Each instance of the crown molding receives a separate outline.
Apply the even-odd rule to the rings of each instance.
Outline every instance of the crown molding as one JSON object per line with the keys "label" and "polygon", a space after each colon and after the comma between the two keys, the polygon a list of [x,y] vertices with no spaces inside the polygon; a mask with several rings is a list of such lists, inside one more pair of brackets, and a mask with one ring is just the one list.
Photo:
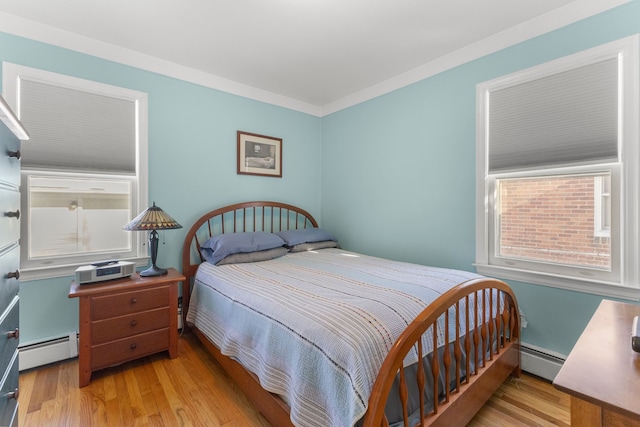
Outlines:
{"label": "crown molding", "polygon": [[565,6],[484,39],[430,62],[370,87],[364,90],[323,106],[319,106],[267,91],[138,52],[127,49],[12,15],[0,12],[0,31],[75,51],[203,86],[224,92],[315,116],[322,117],[404,87],[470,61],[597,14],[626,3],[632,0],[578,0]]}

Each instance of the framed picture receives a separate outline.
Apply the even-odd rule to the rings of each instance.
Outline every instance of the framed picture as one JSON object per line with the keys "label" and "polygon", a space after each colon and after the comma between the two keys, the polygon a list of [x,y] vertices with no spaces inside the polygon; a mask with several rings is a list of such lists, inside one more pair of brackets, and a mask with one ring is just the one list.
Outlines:
{"label": "framed picture", "polygon": [[257,175],[277,177],[282,177],[282,139],[256,134],[239,131],[237,131],[237,174]]}

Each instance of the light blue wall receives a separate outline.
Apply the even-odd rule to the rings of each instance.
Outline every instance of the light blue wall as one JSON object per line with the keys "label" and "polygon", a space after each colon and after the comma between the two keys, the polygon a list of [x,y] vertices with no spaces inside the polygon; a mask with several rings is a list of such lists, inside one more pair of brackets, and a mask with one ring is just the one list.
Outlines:
{"label": "light blue wall", "polygon": [[[148,93],[149,107],[149,202],[154,201],[186,228],[163,232],[166,244],[159,247],[158,266],[180,268],[181,244],[188,227],[203,213],[226,204],[250,200],[265,199],[287,202],[304,207],[320,221],[321,119],[316,117],[236,96],[78,53],[0,32],[0,60],[138,90]],[[39,341],[78,329],[77,299],[67,299],[70,278],[24,282],[20,286],[21,307],[20,314],[21,344]],[[283,178],[236,175],[236,130],[283,138]]]}
{"label": "light blue wall", "polygon": [[[322,186],[322,225],[335,233],[345,248],[375,255],[433,265],[473,271],[475,256],[475,168],[476,84],[620,38],[640,32],[640,2],[635,1],[586,20],[465,64],[386,95],[333,114],[323,119]],[[530,324],[523,332],[523,341],[567,355],[600,301],[601,297],[535,285],[511,282]]]}
{"label": "light blue wall", "polygon": [[[584,21],[471,62],[412,85],[321,119],[59,48],[0,33],[0,60],[11,62],[143,91],[149,94],[150,198],[186,227],[211,208],[238,201],[266,198],[293,203],[310,211],[351,250],[425,264],[471,270],[475,255],[475,87],[478,83],[625,36],[640,32],[640,2],[636,1]],[[564,354],[568,353],[599,302],[600,297],[539,286],[512,282],[529,322],[523,340]],[[21,283],[21,343],[43,340],[77,328],[77,301],[67,299],[69,278]],[[283,179],[236,175],[236,130],[242,130],[284,138]],[[185,229],[164,232],[165,245],[160,247],[158,265],[179,267],[180,247]]]}

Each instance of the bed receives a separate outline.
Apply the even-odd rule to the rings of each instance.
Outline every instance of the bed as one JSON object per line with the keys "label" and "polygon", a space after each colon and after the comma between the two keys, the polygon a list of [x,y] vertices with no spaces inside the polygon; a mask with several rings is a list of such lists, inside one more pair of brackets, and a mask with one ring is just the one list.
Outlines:
{"label": "bed", "polygon": [[[236,204],[210,211],[198,219],[188,231],[183,246],[183,272],[189,285],[183,288],[183,309],[188,327],[273,426],[384,426],[433,425],[465,425],[509,375],[520,375],[519,317],[515,295],[506,283],[471,273],[385,260],[342,250],[333,237],[326,237],[314,218],[305,210],[285,203],[256,201]],[[258,246],[244,253],[227,253],[220,250],[220,241],[250,237],[270,240],[276,235],[285,239],[283,247]],[[326,337],[328,344],[318,344]]]}

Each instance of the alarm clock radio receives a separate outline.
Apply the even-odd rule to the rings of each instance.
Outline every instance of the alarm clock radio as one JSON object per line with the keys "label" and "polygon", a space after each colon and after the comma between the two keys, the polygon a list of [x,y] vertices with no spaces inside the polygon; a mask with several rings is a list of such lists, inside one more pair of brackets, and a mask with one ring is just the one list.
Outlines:
{"label": "alarm clock radio", "polygon": [[76,283],[81,284],[86,284],[127,277],[132,275],[135,271],[135,263],[127,261],[104,261],[102,262],[97,262],[90,265],[82,266],[76,269]]}

